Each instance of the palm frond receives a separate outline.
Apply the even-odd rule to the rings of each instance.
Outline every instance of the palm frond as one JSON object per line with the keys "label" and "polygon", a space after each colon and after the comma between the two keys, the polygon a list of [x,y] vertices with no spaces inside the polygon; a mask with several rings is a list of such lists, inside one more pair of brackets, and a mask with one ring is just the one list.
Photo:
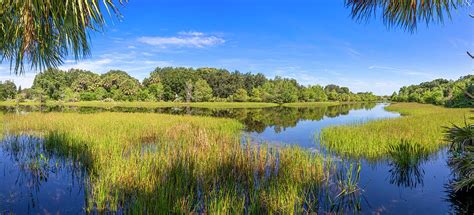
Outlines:
{"label": "palm frond", "polygon": [[[456,8],[469,5],[466,0],[345,0],[346,7],[351,8],[351,13],[353,18],[360,21],[368,20],[369,18],[374,17],[380,14],[383,20],[387,26],[392,27],[392,26],[401,27],[412,32],[416,30],[418,23],[424,23],[428,24],[433,22],[442,23],[445,19],[451,17],[451,11]],[[382,13],[377,13],[379,9]]]}
{"label": "palm frond", "polygon": [[[70,54],[74,56],[76,60],[90,55],[89,35],[89,31],[102,31],[105,21],[103,14],[103,8],[105,7],[107,11],[112,11],[117,17],[121,16],[116,2],[111,0],[9,0],[0,0],[0,49],[1,61],[9,61],[11,69],[16,73],[24,73],[24,64],[29,64],[32,69],[43,69],[49,67],[56,67],[62,64],[64,58]],[[124,3],[128,0],[118,0],[119,5]]]}

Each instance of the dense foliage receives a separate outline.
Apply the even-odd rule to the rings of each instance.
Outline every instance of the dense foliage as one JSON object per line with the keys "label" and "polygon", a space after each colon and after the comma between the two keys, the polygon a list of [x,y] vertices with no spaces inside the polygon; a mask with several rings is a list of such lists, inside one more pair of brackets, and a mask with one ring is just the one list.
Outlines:
{"label": "dense foliage", "polygon": [[0,100],[3,101],[9,99],[14,99],[17,92],[17,89],[15,84],[11,81],[7,80],[8,81],[2,82],[0,80]]}
{"label": "dense foliage", "polygon": [[438,79],[428,82],[424,82],[418,85],[411,85],[407,87],[406,86],[401,88],[397,94],[395,91],[391,97],[391,101],[407,102],[430,103],[428,104],[444,105],[450,107],[474,107],[474,98],[471,97],[474,95],[474,75],[468,75],[457,79],[459,80],[454,81],[442,79]]}
{"label": "dense foliage", "polygon": [[58,100],[71,102],[99,100],[112,101],[175,101],[198,102],[214,101],[255,102],[272,102],[276,103],[334,101],[374,101],[380,98],[370,93],[353,93],[348,88],[335,85],[328,85],[324,87],[319,85],[303,86],[293,79],[283,78],[278,76],[273,79],[269,79],[262,74],[242,73],[238,71],[230,72],[224,69],[202,68],[167,67],[165,68],[156,68],[150,75],[141,82],[123,71],[113,70],[101,75],[88,71],[73,69],[66,71],[51,68],[38,74],[35,78],[32,88],[22,90],[17,97],[22,100]]}

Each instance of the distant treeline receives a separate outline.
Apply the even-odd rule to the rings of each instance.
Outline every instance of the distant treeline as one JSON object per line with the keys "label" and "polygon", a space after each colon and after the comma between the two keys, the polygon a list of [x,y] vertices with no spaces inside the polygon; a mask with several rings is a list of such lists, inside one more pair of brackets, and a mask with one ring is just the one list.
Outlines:
{"label": "distant treeline", "polygon": [[420,84],[407,86],[401,88],[398,93],[394,92],[390,99],[393,101],[426,103],[438,105],[444,105],[448,107],[474,107],[474,75],[468,75],[457,79],[459,80],[454,81],[443,79],[438,79],[428,82],[424,82]]}
{"label": "distant treeline", "polygon": [[381,99],[369,92],[359,93],[353,93],[348,88],[335,85],[328,85],[324,87],[319,85],[303,86],[293,79],[277,77],[270,79],[260,73],[254,74],[250,73],[230,72],[224,69],[202,68],[167,67],[165,68],[157,68],[146,78],[141,82],[123,71],[117,70],[112,70],[104,74],[99,74],[88,71],[73,69],[66,71],[55,69],[48,69],[36,75],[31,89],[20,90],[16,96],[19,100],[38,100],[87,101],[95,100],[116,101],[182,101],[191,102],[224,101],[244,102],[248,101],[257,102],[272,102],[276,103],[334,101],[373,101]]}

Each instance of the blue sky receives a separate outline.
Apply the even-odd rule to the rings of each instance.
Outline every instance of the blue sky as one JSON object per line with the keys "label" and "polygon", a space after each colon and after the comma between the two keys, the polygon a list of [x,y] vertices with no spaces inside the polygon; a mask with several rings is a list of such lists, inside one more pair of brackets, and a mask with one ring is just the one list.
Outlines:
{"label": "blue sky", "polygon": [[[112,69],[121,69],[141,80],[158,66],[215,67],[244,72],[261,72],[269,77],[280,76],[294,78],[304,85],[313,84],[327,85],[332,83],[348,87],[353,91],[371,91],[377,94],[390,94],[403,86],[439,78],[456,79],[464,75],[473,74],[473,64],[465,53],[466,49],[474,51],[473,31],[474,27],[474,20],[468,17],[469,10],[465,9],[454,12],[452,20],[441,25],[420,26],[417,32],[412,34],[399,29],[387,29],[381,20],[373,19],[366,23],[359,23],[349,18],[350,10],[344,7],[344,0],[283,1],[273,0],[235,0],[217,1],[205,0],[195,1],[173,0],[130,0],[128,4],[121,9],[124,18],[120,21],[108,21],[106,31],[102,33],[92,33],[92,56],[78,62],[68,59],[61,69],[80,68],[102,73]],[[9,79],[24,87],[30,87],[36,71],[31,71],[21,76],[12,75],[6,62],[0,65],[0,80]]]}

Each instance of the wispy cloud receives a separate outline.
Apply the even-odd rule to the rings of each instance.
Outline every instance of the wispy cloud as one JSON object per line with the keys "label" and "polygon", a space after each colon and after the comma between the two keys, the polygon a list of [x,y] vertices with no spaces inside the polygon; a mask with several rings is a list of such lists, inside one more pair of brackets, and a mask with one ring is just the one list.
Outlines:
{"label": "wispy cloud", "polygon": [[416,76],[421,76],[430,78],[434,77],[434,75],[430,73],[416,70],[412,69],[397,68],[395,67],[387,66],[371,65],[373,66],[369,66],[368,69],[373,70],[382,70],[394,73],[401,75]]}
{"label": "wispy cloud", "polygon": [[352,48],[348,47],[346,50],[349,55],[355,57],[361,56],[362,54],[358,51]]}
{"label": "wispy cloud", "polygon": [[152,37],[148,36],[144,37],[139,37],[138,42],[144,43],[150,45],[157,46],[162,48],[173,47],[182,47],[197,48],[201,48],[213,46],[225,43],[224,39],[220,37],[206,34],[201,32],[197,32],[191,31],[193,32],[180,32],[177,36],[167,37],[156,36]]}

